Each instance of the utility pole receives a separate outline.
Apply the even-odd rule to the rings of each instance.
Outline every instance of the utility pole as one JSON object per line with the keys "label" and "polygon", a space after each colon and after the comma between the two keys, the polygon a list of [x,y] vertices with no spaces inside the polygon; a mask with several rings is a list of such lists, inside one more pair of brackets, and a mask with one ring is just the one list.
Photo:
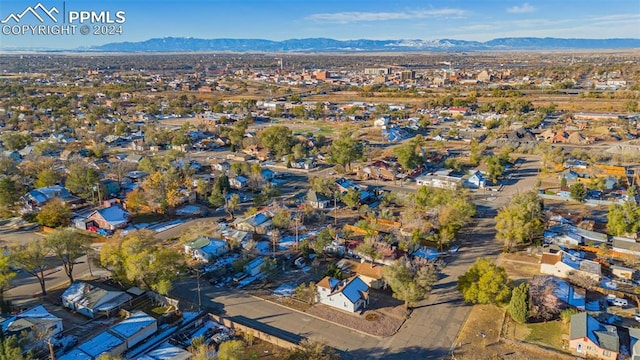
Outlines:
{"label": "utility pole", "polygon": [[299,229],[300,223],[299,225],[300,217],[300,216],[297,212],[295,216],[294,215],[295,227],[296,246],[296,250],[300,249],[299,248]]}
{"label": "utility pole", "polygon": [[198,305],[198,311],[201,311],[201,291],[200,280],[201,272],[200,274],[200,269],[196,269],[197,275],[197,287]]}
{"label": "utility pole", "polygon": [[88,249],[86,253],[87,261],[88,268],[89,268],[90,275],[93,279],[93,276],[91,264],[91,260],[90,253],[92,250],[93,249]]}
{"label": "utility pole", "polygon": [[334,194],[334,225],[337,229],[337,196],[335,191]]}

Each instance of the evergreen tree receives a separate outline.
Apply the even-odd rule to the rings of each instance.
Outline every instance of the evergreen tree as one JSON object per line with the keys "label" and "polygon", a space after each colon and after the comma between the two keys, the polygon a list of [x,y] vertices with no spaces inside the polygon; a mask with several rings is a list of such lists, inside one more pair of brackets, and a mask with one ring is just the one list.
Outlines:
{"label": "evergreen tree", "polygon": [[526,322],[528,315],[529,284],[525,282],[521,284],[517,287],[513,289],[510,302],[508,310],[513,320],[521,324]]}

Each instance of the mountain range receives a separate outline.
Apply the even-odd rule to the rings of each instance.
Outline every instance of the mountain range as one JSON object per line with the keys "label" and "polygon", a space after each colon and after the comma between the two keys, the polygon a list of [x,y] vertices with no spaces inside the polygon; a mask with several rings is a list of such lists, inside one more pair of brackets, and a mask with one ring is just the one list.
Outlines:
{"label": "mountain range", "polygon": [[640,39],[626,38],[602,39],[537,38],[533,37],[507,38],[499,38],[484,42],[448,39],[432,40],[338,40],[326,38],[311,38],[276,41],[260,39],[231,39],[227,38],[207,39],[172,37],[150,39],[139,42],[119,42],[85,48],[81,50],[88,51],[113,52],[268,52],[301,52],[305,53],[330,52],[398,52],[421,51],[474,51],[529,50],[625,49],[640,48]]}

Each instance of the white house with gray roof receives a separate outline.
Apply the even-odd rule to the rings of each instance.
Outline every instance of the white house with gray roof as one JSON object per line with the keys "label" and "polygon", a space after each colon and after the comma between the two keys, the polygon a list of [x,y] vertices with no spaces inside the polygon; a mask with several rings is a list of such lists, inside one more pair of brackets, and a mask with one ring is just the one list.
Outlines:
{"label": "white house with gray roof", "polygon": [[65,290],[61,296],[63,306],[75,311],[90,318],[94,318],[100,315],[109,315],[130,304],[132,297],[124,291],[120,291],[96,282],[76,281]]}
{"label": "white house with gray roof", "polygon": [[41,304],[21,313],[0,320],[0,325],[5,336],[17,336],[21,338],[26,335],[27,339],[31,341],[40,340],[45,341],[62,333],[63,329],[63,324],[62,319],[55,316],[48,312]]}
{"label": "white house with gray roof", "polygon": [[359,276],[355,276],[342,280],[337,279],[327,276],[320,281],[317,285],[316,299],[319,303],[327,305],[344,311],[353,312],[363,311],[368,305],[369,301],[369,287]]}

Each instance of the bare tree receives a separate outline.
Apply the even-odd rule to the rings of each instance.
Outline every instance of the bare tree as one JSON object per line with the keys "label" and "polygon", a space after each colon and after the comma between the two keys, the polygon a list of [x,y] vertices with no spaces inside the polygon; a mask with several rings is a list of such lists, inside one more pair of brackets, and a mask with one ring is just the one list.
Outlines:
{"label": "bare tree", "polygon": [[45,278],[44,272],[48,268],[46,260],[49,250],[42,239],[38,239],[25,245],[13,249],[12,255],[15,266],[34,276],[38,279],[42,291],[42,295],[46,295]]}

